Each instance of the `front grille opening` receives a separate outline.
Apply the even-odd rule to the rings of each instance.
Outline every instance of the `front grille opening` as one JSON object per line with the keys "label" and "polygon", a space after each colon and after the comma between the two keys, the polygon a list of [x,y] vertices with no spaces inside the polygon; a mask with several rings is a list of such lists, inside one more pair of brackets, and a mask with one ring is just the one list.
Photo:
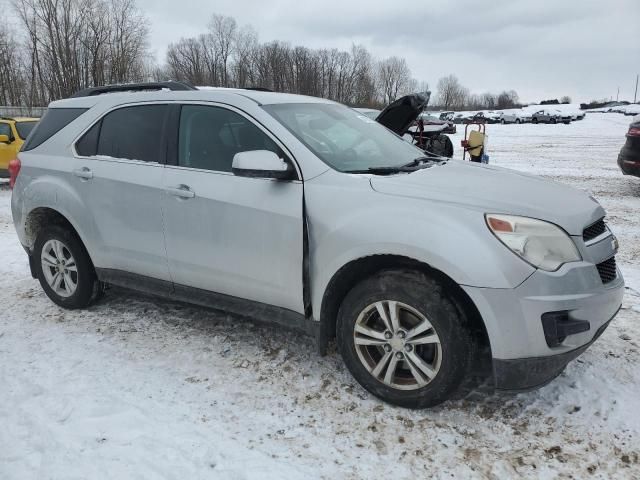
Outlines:
{"label": "front grille opening", "polygon": [[603,284],[607,284],[615,279],[617,275],[616,268],[616,264],[615,257],[611,257],[611,258],[600,263],[596,265],[598,272]]}
{"label": "front grille opening", "polygon": [[593,239],[606,232],[606,225],[603,217],[601,219],[584,229],[583,234],[583,238],[585,242]]}

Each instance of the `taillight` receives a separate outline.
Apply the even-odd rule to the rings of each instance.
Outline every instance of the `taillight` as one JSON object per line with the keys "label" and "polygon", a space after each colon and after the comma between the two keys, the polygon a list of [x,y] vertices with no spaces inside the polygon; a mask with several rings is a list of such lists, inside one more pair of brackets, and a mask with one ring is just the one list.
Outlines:
{"label": "taillight", "polygon": [[627,137],[628,136],[640,137],[640,127],[630,127],[627,133]]}
{"label": "taillight", "polygon": [[13,188],[15,184],[18,175],[21,168],[21,164],[20,160],[18,158],[11,160],[8,165],[8,169],[10,176],[10,180],[9,182],[10,188]]}

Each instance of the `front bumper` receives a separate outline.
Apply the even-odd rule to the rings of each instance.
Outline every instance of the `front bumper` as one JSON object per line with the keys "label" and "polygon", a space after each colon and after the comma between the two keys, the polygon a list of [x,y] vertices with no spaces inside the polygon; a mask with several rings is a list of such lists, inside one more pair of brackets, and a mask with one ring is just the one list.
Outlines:
{"label": "front bumper", "polygon": [[514,359],[493,359],[493,368],[495,387],[501,390],[516,391],[524,391],[539,388],[556,378],[565,368],[568,363],[582,354],[592,343],[596,341],[608,326],[611,319],[597,330],[593,338],[586,344],[573,350],[560,354],[549,356]]}
{"label": "front bumper", "polygon": [[[567,363],[582,353],[602,332],[620,308],[624,292],[624,281],[619,270],[615,279],[604,285],[594,264],[583,261],[563,265],[557,272],[545,272],[538,270],[515,289],[502,289],[463,287],[478,309],[484,321],[489,338],[493,360],[493,368],[497,388],[515,390],[535,388],[551,380],[563,370]],[[541,316],[550,312],[567,312],[569,319],[588,323],[588,330],[567,336],[555,346],[548,346]]]}

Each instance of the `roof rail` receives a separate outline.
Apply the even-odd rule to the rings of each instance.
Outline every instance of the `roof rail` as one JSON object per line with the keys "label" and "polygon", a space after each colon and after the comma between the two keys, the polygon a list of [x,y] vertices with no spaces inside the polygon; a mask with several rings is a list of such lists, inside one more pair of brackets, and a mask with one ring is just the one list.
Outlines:
{"label": "roof rail", "polygon": [[165,81],[163,82],[152,82],[121,84],[117,84],[102,86],[86,88],[78,91],[69,97],[70,98],[93,96],[106,93],[136,91],[149,91],[167,89],[175,91],[197,90],[197,88],[182,82],[172,81]]}
{"label": "roof rail", "polygon": [[264,87],[245,87],[242,89],[254,91],[269,92],[274,92],[274,91],[268,88]]}

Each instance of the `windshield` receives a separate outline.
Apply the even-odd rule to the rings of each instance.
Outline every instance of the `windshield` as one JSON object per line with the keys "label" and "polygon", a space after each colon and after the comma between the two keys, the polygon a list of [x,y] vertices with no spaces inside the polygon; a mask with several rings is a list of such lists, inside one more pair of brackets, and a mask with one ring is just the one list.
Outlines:
{"label": "windshield", "polygon": [[16,122],[15,127],[17,132],[21,139],[26,139],[29,134],[37,124],[37,121],[25,121],[23,122]]}
{"label": "windshield", "polygon": [[323,161],[334,169],[344,172],[367,170],[371,168],[390,167],[407,164],[417,158],[425,156],[423,152],[373,120],[345,106],[334,104],[311,103],[313,104],[273,104],[262,107],[285,127]]}

